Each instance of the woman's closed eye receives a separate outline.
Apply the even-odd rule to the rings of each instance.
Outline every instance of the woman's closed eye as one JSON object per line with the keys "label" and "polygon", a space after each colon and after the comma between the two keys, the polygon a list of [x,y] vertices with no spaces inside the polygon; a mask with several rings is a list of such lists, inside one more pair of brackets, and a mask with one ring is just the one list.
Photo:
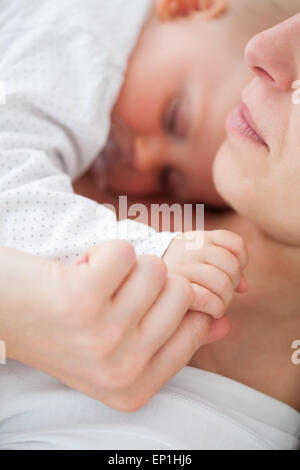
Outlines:
{"label": "woman's closed eye", "polygon": [[168,104],[163,117],[163,122],[162,124],[164,131],[173,136],[182,139],[184,139],[188,137],[190,125],[189,111],[189,107],[186,100],[181,96],[174,96]]}

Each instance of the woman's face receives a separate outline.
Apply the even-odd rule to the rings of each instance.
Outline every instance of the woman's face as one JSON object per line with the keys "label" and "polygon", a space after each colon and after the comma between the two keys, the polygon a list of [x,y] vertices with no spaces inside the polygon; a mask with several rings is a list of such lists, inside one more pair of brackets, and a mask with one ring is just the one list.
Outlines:
{"label": "woman's face", "polygon": [[300,246],[300,218],[299,213],[300,205],[300,82],[296,82],[300,77],[300,14],[277,26],[254,37],[247,46],[245,56],[248,67],[256,73],[256,77],[243,93],[241,105],[231,113],[227,120],[228,137],[218,154],[214,167],[214,179],[219,192],[237,211],[249,218],[269,236],[284,243]]}

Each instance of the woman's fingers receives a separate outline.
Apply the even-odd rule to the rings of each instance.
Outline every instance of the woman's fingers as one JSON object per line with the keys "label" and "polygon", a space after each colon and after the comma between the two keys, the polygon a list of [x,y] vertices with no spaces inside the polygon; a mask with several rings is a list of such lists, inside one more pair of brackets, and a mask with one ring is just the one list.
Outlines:
{"label": "woman's fingers", "polygon": [[[79,320],[74,327],[78,324],[81,333],[77,336],[79,343],[89,346],[83,349],[91,367],[86,368],[86,358],[81,360],[82,374],[90,384],[88,388],[90,395],[102,400],[109,406],[124,411],[133,411],[142,407],[175,375],[187,364],[202,345],[221,339],[228,333],[230,326],[228,319],[214,320],[224,315],[225,310],[232,298],[234,287],[244,288],[240,282],[241,272],[240,262],[244,262],[243,247],[233,247],[227,252],[227,247],[215,245],[209,238],[210,242],[202,254],[205,258],[203,262],[181,263],[182,271],[187,270],[186,278],[176,275],[168,275],[164,261],[155,257],[144,256],[137,258],[131,245],[126,242],[112,242],[92,248],[74,270],[74,277],[79,271],[81,281],[73,284],[79,286],[82,292],[89,292],[90,301],[77,307]],[[80,379],[80,372],[74,383],[79,380],[78,389],[82,390],[85,386]],[[101,368],[101,378],[93,372]],[[91,314],[86,314],[87,307],[91,310]],[[73,308],[70,319],[74,318]],[[234,258],[239,254],[239,262]]]}
{"label": "woman's fingers", "polygon": [[207,339],[206,344],[214,343],[214,342],[222,340],[224,338],[230,333],[231,329],[231,324],[230,320],[227,316],[223,316],[222,318],[217,320],[213,320],[209,334]]}
{"label": "woman's fingers", "polygon": [[193,293],[191,284],[185,279],[179,276],[173,275],[169,276],[166,284],[159,297],[142,321],[139,326],[140,337],[139,340],[148,349],[150,358],[168,340],[178,327],[186,313],[189,310],[193,300]]}
{"label": "woman's fingers", "polygon": [[[130,329],[128,324],[123,328],[123,332],[121,340],[111,355],[110,360],[110,366],[114,379],[117,388],[125,388],[136,381],[143,372],[152,358],[157,352],[169,339],[177,329],[189,308],[191,304],[193,292],[190,283],[186,280],[178,276],[170,276],[167,280],[165,285],[159,295],[157,295],[154,304],[148,308],[147,314],[141,320],[139,325],[136,320]],[[119,328],[121,320],[115,323],[115,329]],[[145,311],[145,305],[140,304],[140,311]],[[136,304],[132,307],[136,310]],[[146,300],[149,301],[150,297]]]}
{"label": "woman's fingers", "polygon": [[224,315],[226,310],[226,306],[223,300],[215,294],[204,287],[196,284],[192,284],[193,289],[194,293],[194,297],[193,302],[191,306],[191,310],[211,315],[213,318],[218,319]]}
{"label": "woman's fingers", "polygon": [[149,309],[155,302],[167,280],[167,269],[164,262],[160,258],[153,256],[142,256],[138,258],[137,263],[130,275],[115,294],[112,299],[109,315],[113,322],[126,322],[128,325],[135,324],[147,313]]}
{"label": "woman's fingers", "polygon": [[152,397],[158,393],[164,385],[168,382],[187,365],[193,356],[201,346],[207,343],[209,337],[211,325],[213,320],[208,316],[193,312],[188,312],[175,332],[160,350],[154,355],[145,368],[143,372],[135,382],[128,387],[110,394],[108,405],[121,411],[131,412],[139,409],[146,405]]}
{"label": "woman's fingers", "polygon": [[91,248],[77,264],[79,269],[83,271],[83,280],[88,284],[87,288],[93,290],[99,298],[105,299],[109,299],[120,286],[131,272],[136,265],[137,259],[133,246],[129,242],[123,241],[110,241]]}

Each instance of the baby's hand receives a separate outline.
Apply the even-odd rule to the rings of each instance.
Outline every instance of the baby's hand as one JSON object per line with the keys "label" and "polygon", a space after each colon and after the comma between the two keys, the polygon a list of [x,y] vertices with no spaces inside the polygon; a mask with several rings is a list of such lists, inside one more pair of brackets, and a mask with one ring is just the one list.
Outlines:
{"label": "baby's hand", "polygon": [[[243,240],[239,235],[231,232],[218,230],[218,231],[205,232],[202,234],[195,232],[181,235],[172,242],[164,257],[164,260],[168,267],[170,273],[178,274],[188,279],[192,284],[194,289],[195,297],[192,307],[193,310],[208,314],[217,319],[221,318],[225,313],[233,297],[234,292],[245,293],[248,288],[247,283],[243,275],[243,271],[246,267],[248,262],[247,250]],[[191,237],[195,240],[196,235],[203,240],[203,245],[201,249],[197,250],[188,249],[191,244]]]}

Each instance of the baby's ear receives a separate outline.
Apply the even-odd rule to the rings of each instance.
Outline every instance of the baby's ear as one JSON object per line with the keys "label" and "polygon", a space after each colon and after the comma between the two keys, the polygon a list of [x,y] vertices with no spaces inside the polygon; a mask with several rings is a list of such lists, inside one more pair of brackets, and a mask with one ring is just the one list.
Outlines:
{"label": "baby's ear", "polygon": [[227,0],[156,0],[156,10],[158,17],[161,21],[167,21],[180,18],[189,16],[191,14],[196,13],[200,14],[204,19],[208,19],[213,18],[218,16],[224,12],[227,6]]}

